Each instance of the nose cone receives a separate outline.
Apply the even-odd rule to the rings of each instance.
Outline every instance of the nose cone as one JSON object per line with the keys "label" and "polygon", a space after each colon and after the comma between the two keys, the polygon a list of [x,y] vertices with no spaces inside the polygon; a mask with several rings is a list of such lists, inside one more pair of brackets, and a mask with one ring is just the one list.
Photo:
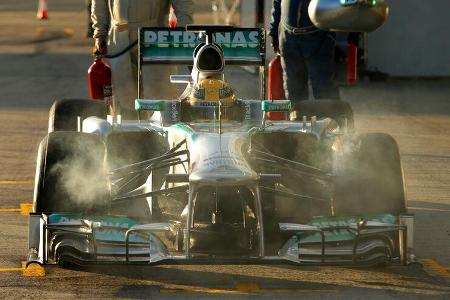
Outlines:
{"label": "nose cone", "polygon": [[246,184],[257,180],[257,175],[246,161],[244,153],[246,146],[245,138],[240,134],[223,134],[220,139],[218,134],[204,134],[197,138],[192,148],[193,152],[197,154],[192,156],[192,170],[189,178],[190,182],[212,185]]}
{"label": "nose cone", "polygon": [[257,180],[257,173],[249,169],[239,168],[234,165],[230,164],[226,164],[213,168],[203,169],[199,169],[191,173],[189,177],[190,182],[203,184],[210,185],[243,185],[248,184]]}

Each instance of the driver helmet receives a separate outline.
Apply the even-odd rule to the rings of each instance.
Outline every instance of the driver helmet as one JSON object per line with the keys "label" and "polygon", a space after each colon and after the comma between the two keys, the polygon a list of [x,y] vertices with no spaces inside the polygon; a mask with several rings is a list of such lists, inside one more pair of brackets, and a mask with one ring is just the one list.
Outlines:
{"label": "driver helmet", "polygon": [[193,87],[189,99],[190,106],[197,112],[195,118],[198,120],[210,120],[217,119],[219,111],[219,101],[222,107],[222,119],[227,119],[227,107],[229,107],[234,103],[236,98],[233,89],[223,80],[207,78],[202,80]]}
{"label": "driver helmet", "polygon": [[192,106],[201,105],[209,105],[204,102],[212,102],[208,104],[213,107],[214,105],[218,106],[218,102],[221,101],[222,105],[226,106],[231,104],[235,101],[235,97],[233,89],[228,85],[225,81],[217,79],[203,79],[197,84],[193,87],[190,97],[189,101]]}

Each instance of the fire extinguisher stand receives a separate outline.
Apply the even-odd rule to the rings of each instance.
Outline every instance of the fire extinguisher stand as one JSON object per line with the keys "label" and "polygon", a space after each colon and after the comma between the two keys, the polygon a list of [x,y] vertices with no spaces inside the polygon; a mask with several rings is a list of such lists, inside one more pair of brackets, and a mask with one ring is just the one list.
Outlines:
{"label": "fire extinguisher stand", "polygon": [[349,84],[355,84],[357,80],[357,55],[358,49],[356,43],[352,42],[350,42],[347,47],[348,47],[347,52],[348,52],[347,71],[347,80]]}
{"label": "fire extinguisher stand", "polygon": [[[350,32],[348,36],[347,53],[347,82],[350,84],[355,84],[357,81],[358,55],[358,48],[361,36],[361,33],[354,32]],[[365,34],[364,37],[365,39]]]}

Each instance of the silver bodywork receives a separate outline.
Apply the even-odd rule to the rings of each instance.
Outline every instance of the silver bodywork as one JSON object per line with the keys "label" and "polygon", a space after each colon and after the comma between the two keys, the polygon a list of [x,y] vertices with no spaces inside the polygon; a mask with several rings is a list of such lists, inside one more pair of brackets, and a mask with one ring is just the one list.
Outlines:
{"label": "silver bodywork", "polygon": [[[78,213],[31,213],[29,226],[28,263],[50,264],[68,262],[79,264],[104,263],[136,263],[151,264],[159,262],[233,262],[250,261],[255,263],[273,261],[298,263],[353,264],[370,265],[395,261],[407,263],[412,251],[412,223],[410,218],[388,214],[361,216],[318,216],[304,224],[280,222],[274,226],[280,238],[274,242],[275,249],[268,249],[270,235],[265,217],[263,193],[273,193],[277,197],[291,198],[300,201],[322,201],[328,205],[333,202],[333,196],[311,196],[298,194],[275,182],[282,176],[276,167],[291,169],[296,176],[322,182],[320,186],[334,187],[334,175],[329,171],[291,160],[252,147],[252,137],[256,134],[292,134],[314,140],[324,140],[331,150],[349,130],[330,118],[303,117],[301,121],[270,121],[265,118],[265,111],[286,111],[290,109],[290,101],[273,102],[256,100],[237,100],[242,116],[240,120],[181,121],[181,101],[138,100],[136,104],[137,110],[153,110],[153,116],[147,120],[121,120],[120,116],[111,115],[106,118],[88,117],[79,126],[80,131],[98,136],[105,140],[114,133],[148,132],[157,135],[166,147],[166,152],[150,159],[119,167],[108,172],[111,189],[110,206],[119,204],[125,211],[131,200],[145,200],[151,216],[139,219],[116,214],[94,215],[82,215]],[[154,219],[153,204],[160,196],[168,206],[181,202],[182,212],[175,217],[161,220]],[[142,186],[122,192],[123,187],[136,178],[136,174],[144,174],[148,178]],[[217,209],[219,203],[232,212],[230,220],[224,223],[226,214]],[[208,222],[199,220],[202,205],[207,207]],[[269,172],[256,171],[255,163],[269,164],[270,168],[262,169]],[[202,77],[192,73],[187,84]],[[159,187],[153,184],[159,180],[163,183]],[[229,249],[223,253],[216,249]],[[160,169],[168,171],[161,175]],[[272,182],[267,187],[265,181]]]}
{"label": "silver bodywork", "polygon": [[[305,224],[279,224],[280,231],[293,234],[278,251],[278,255],[266,255],[265,250],[261,192],[258,183],[261,177],[277,176],[274,174],[257,174],[244,158],[242,145],[248,140],[248,132],[260,128],[260,119],[252,126],[229,126],[224,133],[195,131],[196,124],[181,128],[177,126],[161,127],[158,120],[148,121],[124,121],[120,124],[112,124],[95,116],[83,120],[83,131],[104,136],[116,131],[137,131],[154,130],[167,137],[169,143],[174,144],[186,139],[182,148],[190,151],[189,166],[178,166],[171,171],[178,174],[187,169],[189,193],[185,225],[179,222],[138,224],[131,224],[124,221],[111,222],[97,221],[93,218],[84,218],[59,217],[58,222],[49,222],[50,217],[44,214],[30,215],[29,263],[56,263],[61,257],[55,257],[57,250],[69,247],[77,250],[64,258],[81,264],[100,263],[164,263],[189,261],[198,262],[228,262],[251,261],[258,263],[273,261],[297,263],[312,263],[345,264],[351,263],[370,264],[386,261],[387,243],[383,235],[397,233],[402,246],[398,260],[407,263],[412,246],[408,244],[406,233],[412,231],[412,224],[407,225],[399,219],[379,218],[372,221],[362,222],[353,219],[326,226],[317,226]],[[253,256],[211,257],[190,253],[190,236],[193,220],[194,195],[201,186],[226,186],[246,185],[254,195],[256,203],[256,215],[259,237],[258,250]],[[326,135],[337,135],[329,130],[332,119],[324,119],[313,122],[309,121],[305,122],[267,121],[264,130],[273,132],[284,131],[312,134],[318,137]],[[186,244],[183,251],[171,251],[164,239],[164,235],[182,231]],[[326,239],[334,238],[328,233],[337,231],[351,232],[351,237],[333,246],[328,245],[325,250]],[[310,233],[324,239],[311,244],[297,236],[298,232]],[[65,234],[71,234],[71,239],[58,239]],[[171,183],[172,188],[183,185]],[[146,191],[151,191],[151,186],[147,186]],[[197,124],[200,128],[204,128],[204,124]],[[365,235],[371,239],[364,239]]]}

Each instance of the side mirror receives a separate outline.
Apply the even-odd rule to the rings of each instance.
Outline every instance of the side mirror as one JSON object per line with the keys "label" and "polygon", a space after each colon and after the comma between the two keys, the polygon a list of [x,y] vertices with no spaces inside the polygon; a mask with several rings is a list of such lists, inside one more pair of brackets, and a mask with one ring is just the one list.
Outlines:
{"label": "side mirror", "polygon": [[270,100],[263,100],[261,103],[261,110],[264,112],[288,112],[290,111],[292,107],[291,102],[290,100],[278,100],[274,101]]}
{"label": "side mirror", "polygon": [[263,117],[261,125],[263,129],[265,127],[266,119],[266,113],[269,112],[285,112],[287,118],[287,115],[290,111],[292,109],[292,105],[290,100],[278,100],[274,101],[270,100],[263,100],[261,103],[261,109],[263,113]]}
{"label": "side mirror", "polygon": [[145,110],[150,111],[164,111],[166,107],[166,102],[168,101],[162,100],[152,100],[140,99],[136,99],[135,102],[135,110],[137,111],[141,111]]}
{"label": "side mirror", "polygon": [[370,32],[375,30],[381,26],[385,21],[388,15],[388,6],[385,0],[311,0],[308,11],[310,18],[314,25],[320,29],[330,31],[361,32]]}

